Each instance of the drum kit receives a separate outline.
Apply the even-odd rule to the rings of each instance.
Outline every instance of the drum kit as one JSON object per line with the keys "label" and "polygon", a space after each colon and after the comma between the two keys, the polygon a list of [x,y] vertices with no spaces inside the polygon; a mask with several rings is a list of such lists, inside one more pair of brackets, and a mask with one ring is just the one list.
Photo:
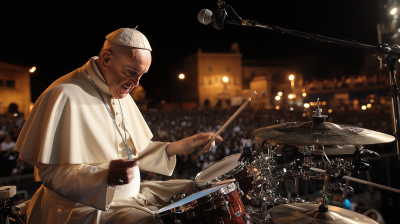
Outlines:
{"label": "drum kit", "polygon": [[[256,150],[242,146],[241,153],[231,155],[214,163],[198,174],[194,180],[199,192],[177,201],[161,209],[155,214],[155,218],[160,224],[183,223],[199,224],[208,223],[240,223],[244,224],[257,223],[277,223],[281,224],[298,223],[319,223],[323,224],[340,223],[378,223],[368,217],[346,209],[328,205],[328,190],[342,190],[344,197],[354,195],[354,189],[349,184],[349,180],[400,193],[400,190],[354,178],[362,171],[368,170],[371,166],[361,157],[365,156],[380,157],[378,153],[363,148],[364,145],[386,143],[394,141],[394,137],[383,133],[348,125],[342,125],[326,122],[318,103],[318,107],[310,122],[293,122],[277,124],[254,130],[253,134],[260,148]],[[323,195],[319,201],[304,201],[298,194],[299,179],[307,180],[316,179],[324,182],[323,189],[319,192]],[[277,158],[284,144],[297,146],[304,156],[303,161],[297,159],[290,163],[290,169],[281,168],[277,163]],[[294,180],[295,197],[288,199],[281,196],[277,190],[282,180]],[[345,161],[341,158],[331,159],[327,155],[353,154],[353,159]],[[321,156],[323,162],[313,163],[313,156]],[[341,183],[343,178],[346,183]]]}

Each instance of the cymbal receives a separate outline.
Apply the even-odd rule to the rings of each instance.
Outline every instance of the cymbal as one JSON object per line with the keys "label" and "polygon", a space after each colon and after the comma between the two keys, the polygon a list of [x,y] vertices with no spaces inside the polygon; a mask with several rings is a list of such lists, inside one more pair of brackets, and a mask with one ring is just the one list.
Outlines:
{"label": "cymbal", "polygon": [[290,224],[294,223],[299,224],[321,224],[354,223],[361,224],[377,224],[377,222],[370,218],[361,214],[345,209],[334,206],[328,206],[328,212],[321,212],[318,210],[319,204],[295,203],[291,203],[289,204],[285,204],[273,207],[269,211],[270,216],[272,220],[276,223],[283,224]]}
{"label": "cymbal", "polygon": [[308,122],[291,122],[273,125],[258,129],[253,131],[254,136],[279,143],[307,146],[312,145],[363,145],[384,143],[391,142],[395,140],[393,136],[371,130],[349,125],[340,124],[336,124],[329,122],[315,123],[310,121]]}
{"label": "cymbal", "polygon": [[[324,145],[324,152],[328,155],[334,155],[349,154],[353,154],[355,150],[355,146],[353,145]],[[321,155],[322,154],[321,150],[317,150],[315,151],[311,151],[311,154],[317,155]],[[304,153],[304,146],[296,146],[300,148],[297,150],[301,153]]]}

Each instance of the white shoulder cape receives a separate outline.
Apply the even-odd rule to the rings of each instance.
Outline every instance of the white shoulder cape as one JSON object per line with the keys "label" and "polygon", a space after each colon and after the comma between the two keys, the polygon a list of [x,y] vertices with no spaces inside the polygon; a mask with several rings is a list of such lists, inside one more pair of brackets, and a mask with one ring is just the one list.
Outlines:
{"label": "white shoulder cape", "polygon": [[[67,164],[80,164],[107,163],[112,160],[119,159],[116,133],[114,124],[95,88],[88,78],[84,66],[56,80],[37,100],[19,136],[15,149],[20,152],[21,159],[35,165],[40,164],[62,165]],[[123,112],[127,129],[131,136],[134,144],[139,153],[148,146],[153,136],[135,103],[129,94],[121,102]],[[105,100],[109,103],[111,98],[107,84],[96,74],[93,57],[86,64],[87,72],[100,89]]]}

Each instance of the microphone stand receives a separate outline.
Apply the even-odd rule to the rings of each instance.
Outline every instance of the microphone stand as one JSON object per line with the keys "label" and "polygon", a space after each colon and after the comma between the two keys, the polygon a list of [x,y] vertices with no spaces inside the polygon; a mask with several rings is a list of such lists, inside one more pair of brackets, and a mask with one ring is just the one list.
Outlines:
{"label": "microphone stand", "polygon": [[[400,160],[400,134],[399,132],[400,128],[399,119],[400,115],[399,104],[399,89],[398,89],[395,75],[395,71],[400,59],[400,46],[396,45],[390,46],[387,44],[383,43],[376,46],[359,43],[353,40],[350,41],[338,39],[333,38],[304,32],[287,29],[281,27],[275,26],[270,26],[256,20],[243,20],[235,13],[235,19],[243,25],[253,27],[257,27],[271,30],[276,31],[282,34],[289,34],[305,38],[318,43],[329,43],[347,46],[350,47],[364,49],[369,50],[379,55],[378,58],[380,60],[381,64],[380,68],[385,67],[389,67],[390,72],[389,72],[391,92],[392,110],[392,118],[394,129],[394,133],[397,151],[398,155],[398,159]],[[223,3],[219,5],[221,9],[222,8],[226,7],[223,1],[218,1]],[[228,6],[230,10],[231,8],[234,11],[232,7]],[[385,63],[381,63],[383,59]]]}

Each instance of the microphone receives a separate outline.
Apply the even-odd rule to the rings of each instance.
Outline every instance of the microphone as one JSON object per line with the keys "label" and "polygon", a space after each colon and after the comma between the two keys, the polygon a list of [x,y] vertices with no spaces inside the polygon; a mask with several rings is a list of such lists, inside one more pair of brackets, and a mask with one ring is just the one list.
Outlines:
{"label": "microphone", "polygon": [[232,24],[237,25],[243,25],[248,26],[248,25],[246,20],[241,20],[237,18],[229,16],[227,16],[225,9],[215,9],[214,13],[207,9],[203,9],[198,13],[198,18],[199,22],[205,25],[212,23],[212,24],[217,30],[221,30],[224,29],[224,23]]}

